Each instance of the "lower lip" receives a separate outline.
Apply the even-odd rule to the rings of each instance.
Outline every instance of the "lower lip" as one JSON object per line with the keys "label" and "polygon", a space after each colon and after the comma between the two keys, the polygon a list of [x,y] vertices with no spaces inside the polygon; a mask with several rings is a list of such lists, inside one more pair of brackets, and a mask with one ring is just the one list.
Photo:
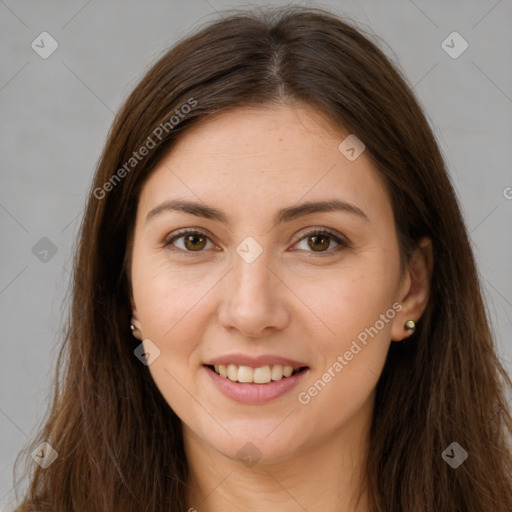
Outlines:
{"label": "lower lip", "polygon": [[297,386],[299,382],[309,370],[307,369],[303,370],[289,377],[283,378],[278,381],[272,381],[266,384],[242,383],[232,381],[219,375],[213,370],[206,366],[203,367],[219,390],[227,397],[237,402],[249,404],[261,404],[269,402],[278,398],[289,392]]}

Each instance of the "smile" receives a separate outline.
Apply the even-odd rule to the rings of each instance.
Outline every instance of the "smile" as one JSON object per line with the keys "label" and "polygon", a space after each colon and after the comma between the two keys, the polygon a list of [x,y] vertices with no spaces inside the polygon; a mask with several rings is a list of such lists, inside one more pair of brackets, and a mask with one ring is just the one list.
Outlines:
{"label": "smile", "polygon": [[267,365],[253,368],[249,366],[232,364],[221,364],[217,365],[210,365],[209,368],[215,371],[215,373],[226,379],[236,382],[243,383],[267,384],[273,381],[279,381],[287,378],[305,369],[305,367],[299,367],[295,368],[291,366],[283,365]]}
{"label": "smile", "polygon": [[[223,364],[219,361],[213,362],[218,364],[208,364],[202,365],[214,387],[226,397],[237,402],[253,405],[262,405],[284,396],[296,388],[303,379],[308,375],[310,368],[306,366],[292,366],[281,361],[282,364],[263,364],[267,361],[258,361],[259,366],[248,366],[249,361],[242,361],[246,364],[239,365],[228,363],[229,359],[224,358]],[[268,359],[267,356],[259,359]],[[237,359],[244,359],[242,356]]]}

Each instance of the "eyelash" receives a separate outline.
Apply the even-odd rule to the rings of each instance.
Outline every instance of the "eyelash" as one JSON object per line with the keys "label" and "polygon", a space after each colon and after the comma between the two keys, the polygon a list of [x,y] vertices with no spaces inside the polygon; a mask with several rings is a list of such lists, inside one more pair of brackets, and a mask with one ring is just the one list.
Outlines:
{"label": "eyelash", "polygon": [[[296,243],[300,242],[306,238],[313,235],[326,235],[338,244],[335,248],[326,251],[318,252],[310,251],[313,257],[325,257],[344,249],[352,247],[347,241],[343,239],[333,231],[327,228],[316,229],[312,229],[303,234],[301,238]],[[197,253],[203,253],[205,250],[195,251],[189,251],[175,247],[169,247],[177,240],[188,234],[196,234],[206,237],[211,242],[210,238],[207,233],[195,228],[185,228],[174,233],[164,241],[163,247],[167,247],[173,251],[178,251],[185,254],[188,257],[193,257]]]}

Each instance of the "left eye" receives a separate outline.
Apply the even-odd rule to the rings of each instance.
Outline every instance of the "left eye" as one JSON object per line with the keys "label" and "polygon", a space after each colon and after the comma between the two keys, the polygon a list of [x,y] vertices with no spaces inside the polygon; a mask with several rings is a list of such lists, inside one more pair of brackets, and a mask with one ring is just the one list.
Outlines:
{"label": "left eye", "polygon": [[[305,234],[296,244],[298,246],[304,241],[309,249],[314,253],[330,253],[340,249],[349,247],[348,243],[332,232],[325,230],[315,230]],[[195,230],[181,232],[176,234],[163,244],[166,246],[174,245],[173,250],[177,249],[189,254],[196,252],[203,252],[204,249],[212,248],[213,244],[206,233]],[[336,245],[333,249],[327,250],[333,241]],[[300,247],[298,248],[302,250],[309,250]],[[181,246],[176,243],[180,240]]]}
{"label": "left eye", "polygon": [[[313,249],[313,251],[318,253],[333,252],[341,248],[348,247],[348,244],[338,236],[329,231],[323,230],[313,231],[308,233],[299,240],[299,244],[304,241],[309,248]],[[333,240],[337,245],[331,250],[327,251]]]}

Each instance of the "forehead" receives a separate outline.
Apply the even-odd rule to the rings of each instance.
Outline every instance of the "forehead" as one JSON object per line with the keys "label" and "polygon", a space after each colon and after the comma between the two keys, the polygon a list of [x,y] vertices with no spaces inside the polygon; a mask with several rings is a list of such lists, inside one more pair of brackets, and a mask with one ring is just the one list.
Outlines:
{"label": "forehead", "polygon": [[216,114],[199,123],[184,134],[162,160],[144,185],[140,199],[140,210],[146,211],[158,203],[177,197],[193,198],[226,210],[234,209],[249,216],[268,208],[276,209],[306,200],[311,201],[336,197],[356,204],[370,216],[390,215],[391,207],[383,180],[365,151],[356,160],[350,161],[337,147],[351,134],[308,105],[293,106],[283,105],[267,108],[248,107]]}
{"label": "forehead", "polygon": [[[325,116],[306,104],[284,105],[260,107],[244,107],[229,111],[220,112],[209,117],[196,125],[177,141],[169,156],[175,156],[197,150],[198,142],[211,157],[218,157],[220,162],[226,158],[247,160],[247,166],[266,164],[262,170],[278,169],[266,161],[269,155],[279,153],[280,156],[285,157],[290,163],[299,162],[306,152],[312,158],[319,158],[322,154],[331,150],[334,144],[348,135],[341,127],[337,127]],[[187,157],[194,157],[192,153]]]}

